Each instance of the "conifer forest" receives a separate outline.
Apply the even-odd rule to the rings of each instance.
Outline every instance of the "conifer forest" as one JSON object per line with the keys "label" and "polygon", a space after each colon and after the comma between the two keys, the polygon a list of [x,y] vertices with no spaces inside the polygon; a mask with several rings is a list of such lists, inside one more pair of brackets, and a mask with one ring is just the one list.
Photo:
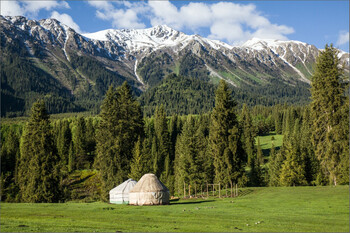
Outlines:
{"label": "conifer forest", "polygon": [[[135,92],[127,82],[115,86],[110,85],[101,104],[98,115],[69,116],[56,119],[50,117],[47,103],[40,99],[33,104],[28,118],[24,121],[2,121],[1,126],[1,200],[7,202],[64,202],[73,200],[92,201],[108,201],[108,194],[111,189],[129,178],[139,180],[145,173],[154,173],[169,189],[172,196],[182,195],[184,183],[196,187],[209,183],[219,183],[224,186],[233,182],[239,187],[340,185],[349,183],[349,104],[348,81],[344,78],[335,47],[327,45],[317,59],[314,73],[311,79],[310,100],[297,105],[275,102],[269,105],[252,104],[252,98],[246,105],[241,94],[233,89],[225,81],[220,80],[219,84],[203,87],[201,82],[190,82],[191,77],[184,77],[180,80],[181,75],[170,74],[176,81],[162,85],[172,85],[176,98],[167,100],[162,104],[144,107],[146,102],[155,97],[159,103],[168,96],[159,90],[140,98],[135,97]],[[283,135],[282,146],[275,146],[273,137],[270,150],[263,150],[258,136],[266,136],[272,132],[276,135]],[[192,88],[192,92],[181,93],[181,88],[185,84]],[[199,99],[204,100],[205,105],[198,105]],[[195,89],[210,90],[206,92],[196,92]],[[190,114],[183,114],[189,109],[194,109]],[[86,181],[79,187],[78,182]]]}

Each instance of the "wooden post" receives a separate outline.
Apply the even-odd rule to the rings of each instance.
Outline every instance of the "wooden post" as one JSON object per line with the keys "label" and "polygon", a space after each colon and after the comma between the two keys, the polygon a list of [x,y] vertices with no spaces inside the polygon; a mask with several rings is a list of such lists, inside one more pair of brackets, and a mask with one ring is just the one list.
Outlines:
{"label": "wooden post", "polygon": [[185,189],[186,185],[185,187],[185,181],[184,184],[184,199],[186,195],[186,191]]}
{"label": "wooden post", "polygon": [[236,197],[236,188],[234,187],[236,187],[234,182],[233,185],[233,189],[234,197]]}
{"label": "wooden post", "polygon": [[215,196],[214,187],[214,183],[213,186],[213,196]]}
{"label": "wooden post", "polygon": [[219,182],[219,198],[221,198],[221,184]]}
{"label": "wooden post", "polygon": [[207,182],[207,199],[209,197],[209,193],[208,184]]}
{"label": "wooden post", "polygon": [[230,181],[231,189],[231,199],[233,196],[233,187],[232,180]]}

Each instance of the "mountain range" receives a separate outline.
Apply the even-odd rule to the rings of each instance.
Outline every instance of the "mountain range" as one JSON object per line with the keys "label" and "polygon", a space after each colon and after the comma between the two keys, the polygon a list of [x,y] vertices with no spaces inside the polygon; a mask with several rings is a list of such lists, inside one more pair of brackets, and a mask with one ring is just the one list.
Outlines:
{"label": "mountain range", "polygon": [[[260,39],[254,38],[239,46],[232,46],[217,40],[212,40],[196,35],[187,35],[165,25],[161,25],[146,29],[124,30],[109,29],[93,33],[80,34],[62,23],[54,19],[32,20],[19,16],[14,17],[0,16],[0,23],[1,77],[2,115],[19,115],[25,113],[34,100],[42,97],[46,97],[51,112],[60,112],[90,110],[99,105],[110,84],[117,86],[126,81],[131,85],[135,94],[142,97],[147,92],[154,91],[166,81],[166,77],[172,73],[185,77],[190,77],[212,85],[217,84],[220,79],[224,79],[236,90],[244,90],[252,92],[266,87],[279,89],[281,85],[287,88],[307,88],[314,70],[314,65],[320,50],[313,45],[297,41],[287,41]],[[349,74],[349,54],[339,50],[338,56],[346,74]]]}

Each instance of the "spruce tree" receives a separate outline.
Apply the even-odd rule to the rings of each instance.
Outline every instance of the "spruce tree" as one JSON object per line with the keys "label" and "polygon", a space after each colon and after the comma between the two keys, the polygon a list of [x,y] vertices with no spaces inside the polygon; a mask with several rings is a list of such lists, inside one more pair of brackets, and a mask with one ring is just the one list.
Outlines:
{"label": "spruce tree", "polygon": [[89,163],[87,153],[87,149],[86,130],[86,123],[84,117],[80,117],[77,119],[75,132],[73,140],[74,140],[75,161],[76,169],[80,169],[89,168]]}
{"label": "spruce tree", "polygon": [[283,162],[280,172],[280,185],[285,186],[289,186],[306,185],[307,183],[305,177],[305,172],[303,168],[301,159],[300,158],[295,149],[295,148],[292,147],[292,143],[288,140],[284,145],[284,153],[286,158]]}
{"label": "spruce tree", "polygon": [[130,171],[129,177],[135,180],[138,180],[145,174],[144,169],[147,166],[143,165],[147,162],[146,158],[143,157],[143,142],[141,141],[141,137],[139,137],[138,140],[135,145],[133,152],[133,158],[131,162]]}
{"label": "spruce tree", "polygon": [[134,146],[138,139],[138,137],[143,135],[143,122],[141,110],[139,103],[133,97],[129,86],[126,82],[116,90],[112,85],[108,90],[105,98],[101,107],[101,111],[100,115],[101,119],[98,126],[96,139],[97,143],[96,147],[97,155],[94,163],[94,167],[99,170],[99,177],[101,185],[101,200],[108,201],[108,192],[114,187],[127,179],[130,172],[130,161],[132,160],[133,150]]}
{"label": "spruce tree", "polygon": [[210,133],[209,136],[210,152],[213,158],[213,162],[215,171],[215,182],[223,184],[227,184],[232,181],[236,183],[242,175],[243,171],[242,163],[245,159],[241,143],[240,132],[236,115],[235,110],[236,103],[232,98],[226,82],[221,80],[216,93],[215,102],[215,106],[211,115]]}
{"label": "spruce tree", "polygon": [[[336,185],[341,174],[345,174],[345,181],[350,173],[342,172],[339,165],[344,161],[348,161],[349,153],[348,154],[349,129],[348,124],[349,112],[343,110],[348,103],[345,93],[344,83],[342,79],[342,71],[339,62],[337,49],[332,46],[325,45],[325,51],[322,51],[317,59],[315,71],[312,78],[311,89],[312,100],[311,105],[311,116],[313,121],[312,132],[312,140],[315,152],[320,162],[323,173],[328,177],[329,183]],[[339,126],[345,126],[345,130],[342,128]]]}
{"label": "spruce tree", "polygon": [[252,122],[251,116],[250,115],[246,104],[244,104],[242,110],[241,116],[242,134],[242,144],[248,159],[248,164],[250,164],[250,161],[253,156],[255,152],[255,136],[254,128]]}
{"label": "spruce tree", "polygon": [[257,148],[257,152],[256,156],[258,161],[259,161],[259,164],[264,164],[264,157],[260,143],[260,139],[258,136]]}
{"label": "spruce tree", "polygon": [[58,155],[60,159],[62,166],[66,166],[68,165],[69,155],[69,151],[70,145],[72,141],[72,135],[68,120],[61,120],[59,126],[60,128],[58,132],[59,135],[57,137],[57,149]]}
{"label": "spruce tree", "polygon": [[56,149],[54,142],[49,118],[43,101],[38,101],[32,106],[30,119],[25,128],[21,139],[20,152],[20,161],[18,173],[18,182],[23,203],[24,202],[55,202],[59,199],[57,162],[58,162]]}
{"label": "spruce tree", "polygon": [[156,108],[154,125],[155,127],[155,132],[157,143],[157,169],[155,172],[157,177],[159,177],[165,184],[169,186],[168,188],[173,186],[173,163],[170,159],[171,153],[171,144],[170,135],[168,130],[168,126],[166,113],[163,105]]}

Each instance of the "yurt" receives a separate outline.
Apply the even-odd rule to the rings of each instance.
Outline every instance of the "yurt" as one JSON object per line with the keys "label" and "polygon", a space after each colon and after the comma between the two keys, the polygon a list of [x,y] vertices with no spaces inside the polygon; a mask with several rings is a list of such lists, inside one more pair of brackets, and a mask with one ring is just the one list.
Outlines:
{"label": "yurt", "polygon": [[149,173],[142,176],[142,177],[130,192],[129,195],[129,205],[162,205],[169,204],[169,198],[170,196],[168,188],[153,174]]}
{"label": "yurt", "polygon": [[111,190],[110,190],[109,194],[110,198],[110,203],[119,204],[128,204],[129,202],[129,193],[131,189],[135,186],[137,182],[136,181],[132,179],[129,179],[124,182]]}

